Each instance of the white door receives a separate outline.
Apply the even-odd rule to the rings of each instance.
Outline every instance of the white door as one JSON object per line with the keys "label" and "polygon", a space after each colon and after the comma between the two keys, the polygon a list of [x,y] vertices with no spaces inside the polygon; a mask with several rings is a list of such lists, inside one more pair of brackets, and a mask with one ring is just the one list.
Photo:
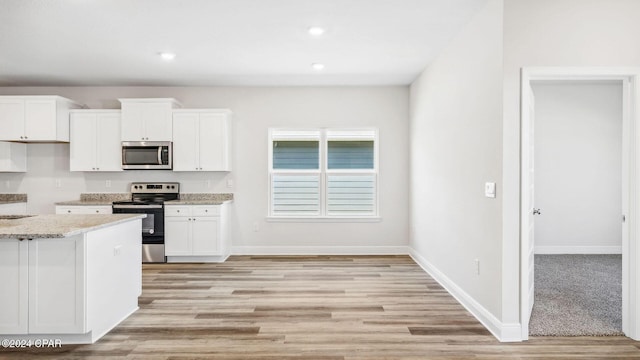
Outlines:
{"label": "white door", "polygon": [[525,233],[522,238],[521,251],[524,253],[522,258],[528,259],[521,264],[522,277],[521,275],[522,285],[521,303],[523,316],[522,320],[522,335],[523,339],[528,339],[528,327],[534,303],[534,219],[536,213],[534,198],[534,114],[535,101],[532,88],[528,85],[528,94],[523,94],[527,101],[523,101],[523,111],[528,111],[528,123],[523,123],[524,131],[522,142],[523,149],[528,149],[523,152],[523,184],[527,187],[523,189],[523,193],[526,198],[527,209],[522,215],[525,228]]}
{"label": "white door", "polygon": [[171,108],[170,104],[161,103],[157,104],[149,103],[150,104],[145,104],[142,113],[142,117],[144,124],[145,140],[152,141],[172,141],[172,123]]}
{"label": "white door", "polygon": [[97,135],[95,139],[96,143],[96,167],[98,171],[122,171],[122,157],[120,137],[120,114],[97,114],[96,125]]}
{"label": "white door", "polygon": [[173,117],[173,171],[198,171],[200,166],[199,161],[198,132],[198,123],[199,115],[196,113],[176,113]]}
{"label": "white door", "polygon": [[0,140],[23,140],[25,133],[24,125],[25,105],[24,100],[18,99],[8,99],[4,98],[0,100]]}
{"label": "white door", "polygon": [[0,279],[2,279],[2,291],[0,291],[0,334],[26,334],[28,330],[28,246],[28,240],[20,241],[16,239],[0,239]]}
{"label": "white door", "polygon": [[216,255],[220,255],[219,236],[219,217],[197,217],[192,219],[192,235],[193,255],[200,255],[205,256]]}
{"label": "white door", "polygon": [[192,253],[191,238],[191,217],[165,217],[165,256],[178,256],[191,255]]}
{"label": "white door", "polygon": [[57,123],[56,104],[55,100],[25,100],[25,130],[26,136],[29,141],[58,139],[57,135]]}
{"label": "white door", "polygon": [[143,112],[144,104],[132,103],[127,103],[122,105],[121,132],[121,141],[144,141],[145,139],[143,117]]}
{"label": "white door", "polygon": [[204,113],[200,115],[200,165],[203,170],[208,171],[225,171],[227,166],[225,159],[226,159],[226,143],[227,139],[226,132],[226,114]]}
{"label": "white door", "polygon": [[88,114],[72,113],[70,121],[70,171],[94,171],[96,167],[96,118],[95,114]]}
{"label": "white door", "polygon": [[27,240],[29,249],[29,286],[29,332],[34,334],[61,333],[86,333],[86,311],[85,280],[84,233],[71,237]]}

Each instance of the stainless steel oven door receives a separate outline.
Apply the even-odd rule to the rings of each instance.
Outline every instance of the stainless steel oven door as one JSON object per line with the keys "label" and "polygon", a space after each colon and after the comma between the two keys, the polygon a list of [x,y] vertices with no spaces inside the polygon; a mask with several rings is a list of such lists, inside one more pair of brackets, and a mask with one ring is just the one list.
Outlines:
{"label": "stainless steel oven door", "polygon": [[167,262],[164,253],[164,210],[162,205],[141,205],[127,204],[117,205],[113,205],[113,213],[147,214],[146,218],[142,219],[142,263],[155,262]]}

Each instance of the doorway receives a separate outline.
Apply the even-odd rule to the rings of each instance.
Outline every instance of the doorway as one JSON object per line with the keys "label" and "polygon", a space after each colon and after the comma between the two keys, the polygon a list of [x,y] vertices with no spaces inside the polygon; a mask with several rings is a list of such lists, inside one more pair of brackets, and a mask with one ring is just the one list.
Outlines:
{"label": "doorway", "polygon": [[622,233],[621,228],[622,188],[622,81],[578,81],[536,81],[531,83],[535,99],[534,120],[534,203],[538,213],[535,217],[534,232],[535,236],[534,253],[535,300],[529,327],[529,336],[588,336],[621,335],[621,251]]}
{"label": "doorway", "polygon": [[534,226],[536,213],[540,212],[535,203],[535,170],[534,166],[535,142],[535,98],[532,83],[543,81],[561,82],[566,81],[598,81],[617,82],[622,88],[622,153],[621,190],[622,196],[619,227],[621,232],[622,274],[622,330],[628,336],[636,338],[636,296],[629,288],[636,282],[635,267],[632,274],[630,264],[635,264],[635,255],[629,250],[632,245],[635,249],[635,235],[630,237],[630,223],[635,217],[635,208],[636,190],[629,185],[635,177],[636,161],[639,157],[633,151],[637,151],[631,144],[631,133],[638,131],[634,125],[637,114],[633,112],[634,108],[631,99],[637,100],[638,95],[635,91],[638,73],[624,69],[604,69],[542,68],[527,68],[522,71],[521,124],[521,138],[522,142],[521,165],[521,226],[520,291],[521,336],[524,341],[529,337],[529,322],[534,303],[535,279],[534,255],[535,245]]}

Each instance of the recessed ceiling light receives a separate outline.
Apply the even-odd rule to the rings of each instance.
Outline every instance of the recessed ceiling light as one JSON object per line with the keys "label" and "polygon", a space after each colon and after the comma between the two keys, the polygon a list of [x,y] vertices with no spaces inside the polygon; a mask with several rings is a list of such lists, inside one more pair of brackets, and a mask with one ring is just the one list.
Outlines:
{"label": "recessed ceiling light", "polygon": [[169,61],[173,60],[176,56],[176,54],[175,53],[165,52],[160,52],[159,54],[162,59],[168,61]]}
{"label": "recessed ceiling light", "polygon": [[322,35],[325,31],[323,28],[315,26],[308,28],[308,32],[309,34],[314,36],[318,36]]}
{"label": "recessed ceiling light", "polygon": [[317,70],[318,71],[323,70],[325,67],[325,65],[320,63],[312,63],[311,65],[313,69]]}

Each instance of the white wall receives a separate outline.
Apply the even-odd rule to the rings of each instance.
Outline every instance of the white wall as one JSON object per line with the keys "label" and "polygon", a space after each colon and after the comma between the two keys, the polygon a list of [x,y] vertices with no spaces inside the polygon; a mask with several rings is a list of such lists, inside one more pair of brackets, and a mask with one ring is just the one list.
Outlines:
{"label": "white wall", "polygon": [[503,322],[519,322],[519,316],[519,227],[520,205],[519,200],[520,164],[519,160],[520,148],[520,69],[526,66],[640,66],[640,23],[637,18],[640,13],[640,1],[634,0],[504,0],[504,70],[503,161],[504,186],[503,217]]}
{"label": "white wall", "polygon": [[535,217],[535,243],[536,253],[601,253],[620,252],[622,243],[621,221],[622,207],[622,87],[621,83],[577,83],[573,82],[557,83],[541,82],[533,86],[535,97],[535,207],[541,209],[541,215]]}
{"label": "white wall", "polygon": [[[382,247],[407,246],[408,239],[408,88],[403,86],[393,87],[283,87],[279,88],[259,87],[252,88],[236,87],[217,88],[205,87],[0,87],[0,95],[61,95],[85,104],[92,108],[119,108],[118,98],[135,97],[173,97],[182,102],[185,108],[229,108],[234,112],[233,173],[174,173],[170,171],[130,171],[119,173],[70,173],[68,164],[69,148],[67,144],[28,144],[28,174],[0,174],[0,192],[27,192],[29,197],[29,213],[53,213],[53,202],[78,199],[81,192],[127,192],[130,181],[180,181],[183,192],[234,192],[235,198],[232,213],[233,245],[255,247],[294,246],[363,247]],[[379,184],[381,223],[266,223],[268,191],[267,160],[267,128],[272,127],[298,127],[378,127],[380,142],[380,173]],[[226,187],[227,178],[235,181],[232,190]],[[112,180],[111,188],[105,188],[106,180]],[[54,187],[56,179],[61,181],[61,188]],[[257,222],[259,232],[252,231]]]}
{"label": "white wall", "polygon": [[[411,146],[411,201],[410,244],[418,258],[449,281],[452,288],[457,288],[480,305],[481,311],[487,311],[495,318],[500,318],[501,302],[501,210],[502,92],[502,0],[491,0],[452,41],[411,86],[410,142]],[[485,198],[484,193],[484,182],[498,182],[498,198]],[[476,275],[475,259],[480,260],[480,274]]]}

